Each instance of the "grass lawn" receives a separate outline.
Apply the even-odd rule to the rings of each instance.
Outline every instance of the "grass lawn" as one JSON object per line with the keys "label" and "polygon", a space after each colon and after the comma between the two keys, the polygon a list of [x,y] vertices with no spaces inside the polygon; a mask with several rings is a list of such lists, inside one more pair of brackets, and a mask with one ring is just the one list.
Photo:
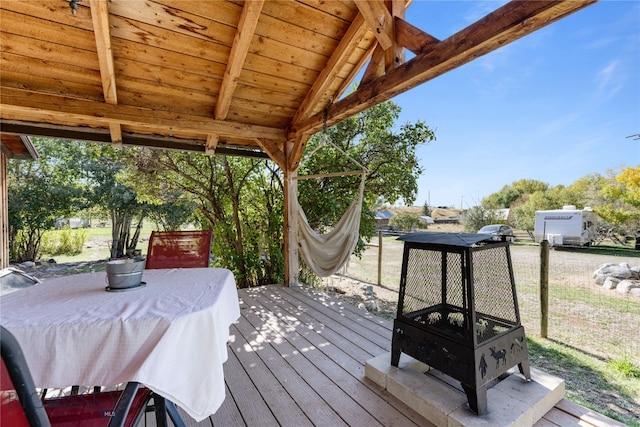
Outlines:
{"label": "grass lawn", "polygon": [[[83,233],[85,237],[81,253],[72,255],[59,254],[55,255],[44,253],[42,259],[53,259],[58,263],[68,263],[86,261],[108,260],[110,256],[110,247],[112,242],[111,227],[108,225],[103,227],[93,227],[81,229],[67,230],[52,230],[45,233],[46,238],[58,241],[65,232],[70,233],[71,235]],[[137,248],[141,249],[143,256],[147,251],[148,242],[151,232],[156,228],[151,224],[145,224],[142,228],[140,236],[138,240]]]}

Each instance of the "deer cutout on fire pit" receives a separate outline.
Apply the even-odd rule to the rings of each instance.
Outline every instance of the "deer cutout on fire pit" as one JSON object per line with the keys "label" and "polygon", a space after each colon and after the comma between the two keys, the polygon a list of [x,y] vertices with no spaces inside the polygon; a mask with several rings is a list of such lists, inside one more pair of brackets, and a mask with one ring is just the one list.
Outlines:
{"label": "deer cutout on fire pit", "polygon": [[502,361],[502,365],[506,365],[506,349],[503,349],[497,352],[495,351],[495,347],[490,347],[491,356],[496,360],[496,368],[497,370],[500,365],[500,361]]}

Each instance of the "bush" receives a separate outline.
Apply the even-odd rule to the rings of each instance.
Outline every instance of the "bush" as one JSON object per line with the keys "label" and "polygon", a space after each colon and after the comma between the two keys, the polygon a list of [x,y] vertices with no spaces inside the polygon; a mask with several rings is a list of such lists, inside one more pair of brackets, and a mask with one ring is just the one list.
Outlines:
{"label": "bush", "polygon": [[86,240],[87,232],[83,229],[72,230],[67,227],[61,230],[49,231],[44,233],[41,243],[41,253],[49,255],[76,255],[81,253]]}
{"label": "bush", "polygon": [[412,231],[421,226],[422,224],[418,216],[406,213],[404,214],[400,214],[393,217],[389,220],[389,225],[400,229],[404,231]]}

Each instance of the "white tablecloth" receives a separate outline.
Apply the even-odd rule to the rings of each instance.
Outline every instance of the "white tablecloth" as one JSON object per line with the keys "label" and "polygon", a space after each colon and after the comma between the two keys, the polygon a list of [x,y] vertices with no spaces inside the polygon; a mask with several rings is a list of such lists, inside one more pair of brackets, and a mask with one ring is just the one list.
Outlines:
{"label": "white tablecloth", "polygon": [[37,387],[55,388],[73,385],[113,385],[136,380],[183,408],[190,416],[199,421],[216,412],[225,397],[223,365],[227,358],[227,343],[230,325],[240,316],[237,290],[232,272],[224,269],[197,268],[189,269],[145,270],[142,279],[146,287],[124,292],[107,292],[105,272],[72,275],[49,280],[0,298],[0,322],[15,335],[23,350]]}

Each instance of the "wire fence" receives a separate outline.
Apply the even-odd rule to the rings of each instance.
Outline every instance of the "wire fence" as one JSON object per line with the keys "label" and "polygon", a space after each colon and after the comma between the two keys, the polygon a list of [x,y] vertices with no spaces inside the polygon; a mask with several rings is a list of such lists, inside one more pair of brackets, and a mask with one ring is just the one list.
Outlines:
{"label": "wire fence", "polygon": [[[640,366],[640,297],[618,292],[614,289],[606,289],[596,284],[593,274],[602,264],[609,263],[616,264],[627,263],[632,267],[640,265],[640,257],[620,257],[613,255],[597,255],[575,251],[551,250],[549,254],[549,297],[547,338],[564,344],[604,360],[628,360]],[[541,263],[540,247],[536,245],[511,245],[511,252],[521,319],[528,334],[541,335],[540,273]],[[397,290],[399,286],[403,246],[393,238],[384,238],[381,252],[379,246],[369,246],[360,259],[352,257],[341,273],[347,277],[373,284],[379,284],[390,290]]]}

